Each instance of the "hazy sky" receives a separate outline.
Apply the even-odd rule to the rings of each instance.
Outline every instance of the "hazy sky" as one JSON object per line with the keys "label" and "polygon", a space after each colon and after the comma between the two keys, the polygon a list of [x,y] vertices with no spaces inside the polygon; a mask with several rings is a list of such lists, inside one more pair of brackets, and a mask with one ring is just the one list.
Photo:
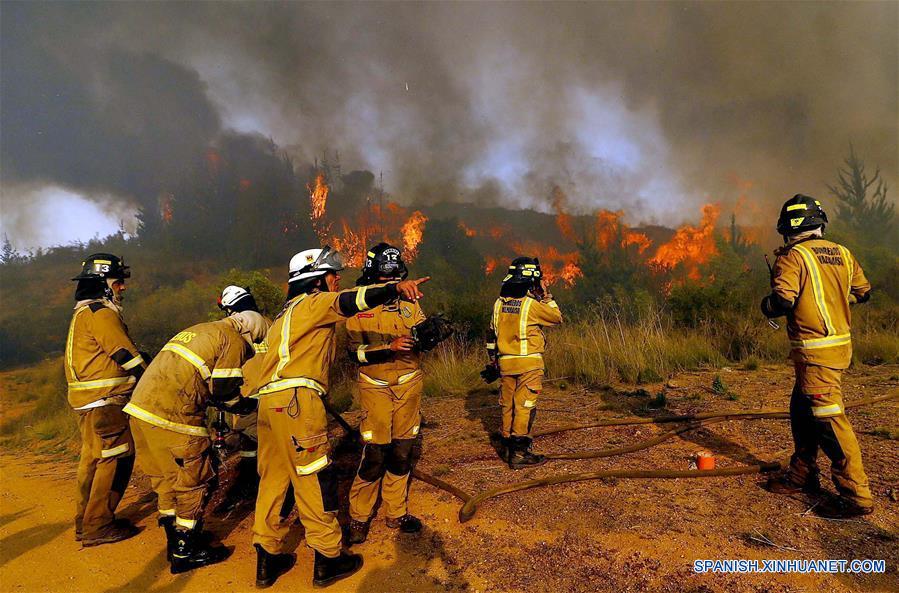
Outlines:
{"label": "hazy sky", "polygon": [[2,229],[18,247],[53,244],[113,231],[142,204],[152,204],[165,181],[177,175],[183,163],[228,129],[269,136],[304,163],[326,148],[339,150],[344,167],[383,170],[386,186],[402,203],[460,200],[548,210],[551,186],[563,186],[575,213],[602,207],[626,210],[629,222],[675,224],[698,217],[698,204],[708,201],[734,202],[742,191],[756,204],[754,218],[797,191],[822,197],[850,143],[872,164],[878,164],[894,189],[899,175],[899,3],[510,3],[151,3],[1,3],[0,8],[0,165],[2,173]]}

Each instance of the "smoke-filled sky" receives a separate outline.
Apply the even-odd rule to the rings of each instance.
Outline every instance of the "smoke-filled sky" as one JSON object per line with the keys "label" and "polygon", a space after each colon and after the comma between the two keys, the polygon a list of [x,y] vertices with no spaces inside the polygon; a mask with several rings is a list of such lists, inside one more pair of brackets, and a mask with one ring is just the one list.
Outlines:
{"label": "smoke-filled sky", "polygon": [[19,248],[54,244],[114,231],[122,219],[129,225],[139,204],[153,205],[160,189],[226,130],[266,135],[302,162],[309,162],[324,149],[339,150],[343,167],[384,172],[385,188],[406,204],[456,200],[549,211],[552,185],[562,186],[574,213],[600,208],[625,209],[628,222],[673,224],[698,217],[698,205],[709,200],[732,204],[742,192],[757,205],[746,217],[774,217],[781,201],[798,191],[827,198],[826,189],[851,142],[871,166],[879,165],[896,198],[899,161],[899,3],[427,3],[1,3],[0,8],[0,166],[2,170],[2,229]]}

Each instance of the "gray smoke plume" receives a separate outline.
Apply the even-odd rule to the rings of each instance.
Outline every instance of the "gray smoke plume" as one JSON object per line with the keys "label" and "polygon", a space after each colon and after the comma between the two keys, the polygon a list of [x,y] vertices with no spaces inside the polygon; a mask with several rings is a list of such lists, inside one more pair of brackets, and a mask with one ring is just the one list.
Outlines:
{"label": "gray smoke plume", "polygon": [[[266,134],[305,163],[326,148],[338,149],[347,167],[383,170],[387,187],[401,202],[467,201],[550,210],[549,193],[554,184],[564,188],[572,212],[587,212],[599,207],[627,210],[629,222],[675,223],[696,218],[698,204],[709,201],[733,202],[741,192],[767,209],[797,191],[823,197],[850,143],[895,186],[899,172],[899,3],[554,3],[550,4],[402,3],[31,3],[2,3],[2,78],[0,155],[5,210],[22,208],[16,186],[59,185],[90,195],[114,195],[130,205],[154,205],[158,191],[194,156],[227,129]],[[775,213],[759,208],[746,223],[769,224]]]}

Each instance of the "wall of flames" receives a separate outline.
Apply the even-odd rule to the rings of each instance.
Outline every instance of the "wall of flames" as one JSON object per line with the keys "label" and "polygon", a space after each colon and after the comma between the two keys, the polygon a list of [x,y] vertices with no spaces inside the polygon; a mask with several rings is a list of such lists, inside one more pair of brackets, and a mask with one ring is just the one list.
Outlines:
{"label": "wall of flames", "polygon": [[703,206],[701,220],[697,225],[686,224],[676,229],[672,237],[665,242],[655,245],[646,233],[630,228],[624,221],[624,211],[597,210],[592,216],[592,224],[575,230],[575,217],[565,210],[565,194],[557,186],[551,193],[550,200],[555,213],[556,226],[567,247],[552,245],[534,238],[523,239],[508,227],[497,226],[481,229],[471,221],[460,221],[460,228],[467,236],[488,238],[496,244],[495,254],[486,256],[484,272],[488,277],[517,255],[529,255],[539,257],[548,284],[561,283],[572,287],[583,275],[578,246],[589,244],[601,252],[619,249],[632,261],[647,267],[650,272],[669,276],[675,272],[691,281],[703,281],[701,267],[718,254],[714,231],[720,215],[720,207],[714,203]]}

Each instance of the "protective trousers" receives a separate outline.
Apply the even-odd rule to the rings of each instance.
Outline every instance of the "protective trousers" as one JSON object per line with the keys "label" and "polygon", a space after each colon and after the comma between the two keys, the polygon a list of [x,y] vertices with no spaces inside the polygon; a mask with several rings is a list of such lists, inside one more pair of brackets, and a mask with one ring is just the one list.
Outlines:
{"label": "protective trousers", "polygon": [[289,485],[293,486],[294,496],[299,517],[304,527],[307,545],[325,556],[332,558],[339,556],[341,549],[341,531],[337,518],[337,475],[331,464],[326,413],[320,395],[315,391],[304,387],[271,393],[260,397],[257,426],[259,439],[258,462],[260,481],[255,512],[253,544],[259,544],[270,554],[284,553],[283,544],[290,526],[281,520],[281,512]]}
{"label": "protective trousers", "polygon": [[194,529],[202,518],[204,508],[215,485],[216,473],[211,454],[211,441],[209,437],[183,434],[158,427],[134,418],[132,424],[135,446],[141,468],[148,477],[157,496],[158,513],[162,516],[175,516],[175,526],[188,530]]}
{"label": "protective trousers", "polygon": [[873,503],[868,480],[863,468],[861,453],[855,434],[844,412],[840,383],[841,370],[795,362],[796,380],[790,403],[790,418],[795,450],[791,460],[788,476],[793,483],[803,484],[818,472],[817,459],[819,446],[832,462],[832,479],[839,492],[860,506],[869,508]]}
{"label": "protective trousers", "polygon": [[77,497],[75,523],[76,535],[89,539],[99,536],[103,529],[113,524],[115,511],[129,482],[134,463],[134,449],[128,416],[122,412],[122,405],[106,405],[79,412],[79,426],[82,444],[77,475]]}
{"label": "protective trousers", "polygon": [[537,400],[542,389],[543,369],[537,369],[514,375],[505,375],[501,376],[500,404],[502,408],[502,436],[506,438],[513,436],[529,436],[536,414]]}
{"label": "protective trousers", "polygon": [[359,467],[349,494],[350,516],[357,521],[368,521],[380,493],[387,517],[394,519],[407,514],[410,478],[420,426],[420,405],[423,388],[423,380],[420,375],[407,384],[390,386],[378,386],[360,382],[360,401],[365,414],[360,426],[360,431],[365,445]]}
{"label": "protective trousers", "polygon": [[255,458],[257,455],[258,444],[257,423],[257,412],[241,416],[235,415],[231,415],[231,425],[234,432],[238,433],[240,445],[239,454],[240,458]]}

